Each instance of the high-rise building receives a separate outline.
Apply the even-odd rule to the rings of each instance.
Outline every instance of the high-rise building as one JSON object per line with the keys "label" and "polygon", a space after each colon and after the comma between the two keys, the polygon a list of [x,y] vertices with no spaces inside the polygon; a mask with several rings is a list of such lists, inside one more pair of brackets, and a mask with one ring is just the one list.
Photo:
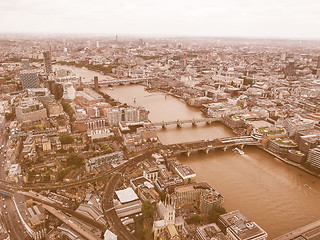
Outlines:
{"label": "high-rise building", "polygon": [[37,72],[34,70],[24,70],[20,71],[20,77],[23,89],[32,88],[38,88],[39,84],[39,81]]}
{"label": "high-rise building", "polygon": [[318,56],[317,65],[316,74],[319,79],[320,77],[320,56]]}
{"label": "high-rise building", "polygon": [[30,69],[30,64],[29,59],[23,59],[22,58],[21,63],[22,70],[26,70]]}
{"label": "high-rise building", "polygon": [[318,147],[309,150],[309,152],[307,162],[309,163],[313,166],[320,169],[320,145],[316,146]]}
{"label": "high-rise building", "polygon": [[99,85],[98,76],[94,76],[94,87],[95,91],[97,91],[98,93],[99,89]]}
{"label": "high-rise building", "polygon": [[295,72],[294,61],[295,60],[291,59],[288,64],[287,69],[287,74],[285,75],[290,76],[295,76],[296,74]]}
{"label": "high-rise building", "polygon": [[43,52],[43,54],[45,67],[45,71],[46,75],[49,75],[52,71],[51,55],[51,52],[50,51],[47,51]]}

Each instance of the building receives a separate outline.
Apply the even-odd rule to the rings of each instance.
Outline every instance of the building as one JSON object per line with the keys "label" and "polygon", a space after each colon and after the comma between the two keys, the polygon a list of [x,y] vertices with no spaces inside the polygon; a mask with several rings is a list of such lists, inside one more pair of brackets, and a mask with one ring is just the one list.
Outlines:
{"label": "building", "polygon": [[152,203],[155,203],[159,201],[160,199],[160,198],[159,194],[155,191],[154,186],[149,180],[142,176],[139,177],[135,179],[132,179],[130,180],[130,184],[134,190],[135,190],[142,201],[148,200]]}
{"label": "building", "polygon": [[51,52],[49,51],[45,51],[44,53],[43,51],[44,63],[45,67],[45,71],[46,75],[50,75],[48,74],[52,73],[52,69],[51,56]]}
{"label": "building", "polygon": [[186,204],[194,204],[200,206],[205,212],[203,213],[207,213],[213,208],[217,208],[222,206],[223,200],[223,196],[215,190],[206,182],[201,182],[199,183],[194,183],[186,185],[176,187],[173,194],[172,193],[170,197],[172,202],[175,207],[180,207]]}
{"label": "building", "polygon": [[32,200],[31,199],[26,201],[25,197],[19,194],[15,194],[14,199],[15,206],[20,219],[28,234],[32,239],[36,240],[40,240],[45,238],[47,233],[46,224],[47,219],[48,217],[44,208],[40,205],[34,205]]}
{"label": "building", "polygon": [[32,121],[36,121],[45,119],[47,116],[47,111],[41,102],[35,98],[23,98],[20,102],[18,106],[16,108],[16,114],[17,120],[21,122]]}
{"label": "building", "polygon": [[160,216],[160,220],[156,220],[153,224],[154,240],[170,239],[171,240],[180,240],[183,227],[184,227],[184,221],[182,217],[181,216],[177,217],[175,212],[175,208],[170,204],[164,204],[160,201],[157,205],[157,209]]}
{"label": "building", "polygon": [[16,182],[17,183],[19,179],[19,175],[21,174],[21,166],[18,164],[11,164],[11,165],[8,170],[8,175],[9,179]]}
{"label": "building", "polygon": [[47,137],[43,137],[42,140],[42,147],[43,151],[51,151],[51,142],[49,138]]}
{"label": "building", "polygon": [[313,166],[319,169],[320,169],[320,146],[319,144],[316,148],[310,149],[307,160],[308,164],[309,163]]}
{"label": "building", "polygon": [[128,108],[113,108],[107,109],[105,114],[106,116],[107,121],[110,126],[114,126],[117,125],[122,121],[127,122],[140,122],[147,121],[148,119],[148,111],[143,108],[138,108],[130,107]]}
{"label": "building", "polygon": [[307,154],[308,153],[310,149],[317,147],[320,143],[320,130],[318,129],[314,129],[310,130],[302,131],[297,132],[296,136],[296,140],[298,144],[299,148],[299,150],[305,154]]}
{"label": "building", "polygon": [[90,88],[84,88],[84,90],[82,91],[77,91],[76,95],[76,99],[75,100],[78,105],[83,106],[87,106],[95,104],[100,102],[104,102],[105,101],[103,97],[99,94]]}
{"label": "building", "polygon": [[230,240],[266,240],[268,235],[267,234],[263,229],[254,222],[251,221],[244,215],[238,210],[236,210],[219,216],[219,222],[221,226],[222,231],[226,234],[226,237]]}
{"label": "building", "polygon": [[196,235],[198,240],[213,240],[211,239],[218,240],[227,240],[227,239],[220,229],[215,223],[211,223],[211,224],[204,225],[196,228]]}
{"label": "building", "polygon": [[287,138],[276,138],[274,139],[269,139],[268,144],[268,149],[273,152],[277,154],[282,154],[287,155],[289,150],[295,149],[297,146],[291,139]]}
{"label": "building", "polygon": [[136,214],[141,212],[142,204],[137,195],[131,187],[130,187],[123,190],[121,190],[115,191],[116,195],[117,195],[118,199],[115,203],[115,208],[117,215],[121,218]]}
{"label": "building", "polygon": [[183,180],[185,184],[190,184],[196,176],[196,174],[190,167],[186,165],[182,165],[180,162],[176,161],[172,162],[171,162],[173,166],[173,172],[174,172],[180,176]]}
{"label": "building", "polygon": [[20,71],[20,77],[23,89],[34,88],[38,88],[39,84],[38,74],[37,74],[36,70],[24,70]]}
{"label": "building", "polygon": [[312,223],[295,230],[291,232],[285,234],[281,236],[274,239],[275,240],[313,240],[320,239],[320,220],[317,221]]}
{"label": "building", "polygon": [[30,64],[29,59],[22,59],[21,62],[21,66],[22,70],[26,70],[30,69]]}
{"label": "building", "polygon": [[86,162],[86,169],[88,173],[92,172],[94,168],[96,168],[102,165],[109,164],[113,164],[111,165],[116,166],[122,164],[124,159],[124,156],[122,152],[113,152],[115,153],[106,154],[88,159]]}
{"label": "building", "polygon": [[117,240],[117,235],[116,235],[112,232],[110,230],[106,230],[106,231],[104,235],[104,240]]}
{"label": "building", "polygon": [[159,171],[157,166],[153,167],[150,167],[147,169],[143,171],[143,177],[144,177],[150,181],[154,182],[158,177],[158,171]]}
{"label": "building", "polygon": [[98,76],[94,76],[94,87],[95,91],[97,91],[98,93],[99,89],[99,85]]}

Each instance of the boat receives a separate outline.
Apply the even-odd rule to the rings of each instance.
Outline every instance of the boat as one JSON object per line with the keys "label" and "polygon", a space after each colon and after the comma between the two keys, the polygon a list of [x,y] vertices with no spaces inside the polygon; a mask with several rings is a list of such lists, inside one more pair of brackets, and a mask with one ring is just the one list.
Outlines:
{"label": "boat", "polygon": [[109,90],[113,90],[112,86],[111,88],[110,86]]}
{"label": "boat", "polygon": [[239,154],[242,155],[244,154],[244,151],[240,150],[239,148],[235,147],[233,150]]}
{"label": "boat", "polygon": [[305,184],[304,185],[305,187],[311,189],[311,187],[309,185]]}

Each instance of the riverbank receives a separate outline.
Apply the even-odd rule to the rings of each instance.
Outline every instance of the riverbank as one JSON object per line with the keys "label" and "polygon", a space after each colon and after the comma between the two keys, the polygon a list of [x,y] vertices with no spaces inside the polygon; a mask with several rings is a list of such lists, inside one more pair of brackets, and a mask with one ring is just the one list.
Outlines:
{"label": "riverbank", "polygon": [[285,163],[289,165],[299,169],[316,177],[320,179],[320,175],[317,174],[305,168],[299,164],[291,161],[287,159],[283,158],[267,149],[261,146],[258,146],[260,149],[266,152],[280,160]]}

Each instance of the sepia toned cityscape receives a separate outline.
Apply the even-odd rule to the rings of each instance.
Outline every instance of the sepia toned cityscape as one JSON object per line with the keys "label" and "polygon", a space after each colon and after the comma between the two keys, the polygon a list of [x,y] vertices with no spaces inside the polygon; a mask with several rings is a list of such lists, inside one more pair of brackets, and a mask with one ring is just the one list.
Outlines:
{"label": "sepia toned cityscape", "polygon": [[232,0],[211,2],[206,0],[161,2],[140,0],[128,1],[59,1],[15,0],[0,3],[0,208],[0,240],[242,240],[320,240],[320,37],[315,27],[319,21],[320,3],[308,0],[303,3],[295,0],[271,1]]}

